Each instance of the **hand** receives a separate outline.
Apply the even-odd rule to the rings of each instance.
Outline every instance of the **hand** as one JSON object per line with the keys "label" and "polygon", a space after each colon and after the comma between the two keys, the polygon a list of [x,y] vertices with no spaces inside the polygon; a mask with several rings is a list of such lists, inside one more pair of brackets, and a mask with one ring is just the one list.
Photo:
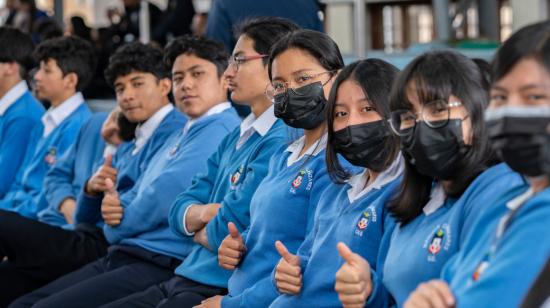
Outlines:
{"label": "hand", "polygon": [[119,195],[114,186],[114,184],[110,179],[106,179],[106,189],[105,195],[102,202],[101,209],[103,219],[106,224],[112,227],[119,225],[123,216],[124,209],[120,203]]}
{"label": "hand", "polygon": [[359,255],[354,253],[343,243],[339,243],[337,246],[340,256],[344,259],[345,262],[336,273],[336,278],[335,289],[339,296],[341,302],[345,308],[355,307],[359,308],[364,307],[366,302],[372,291],[372,283],[369,263]]}
{"label": "hand", "polygon": [[404,308],[428,307],[435,308],[450,308],[455,307],[455,299],[447,283],[441,280],[432,280],[425,283],[420,284],[414,292],[410,294],[404,305]]}
{"label": "hand", "polygon": [[242,237],[238,231],[234,223],[230,222],[229,221],[228,226],[229,233],[222,242],[218,250],[218,260],[220,267],[229,270],[234,270],[241,260],[243,254],[246,249]]}
{"label": "hand", "polygon": [[211,297],[207,299],[202,301],[200,305],[194,306],[194,308],[217,308],[221,307],[221,302],[224,296],[218,295],[217,296]]}
{"label": "hand", "polygon": [[201,229],[213,218],[217,215],[217,211],[222,205],[218,203],[208,203],[210,204],[198,205],[194,205],[190,206],[185,217],[185,223],[186,229],[190,232],[195,232]]}
{"label": "hand", "polygon": [[297,294],[301,291],[302,281],[301,266],[300,268],[301,261],[300,257],[294,255],[289,252],[282,242],[276,240],[275,246],[278,252],[281,256],[280,260],[276,267],[275,279],[277,286],[280,292],[288,294]]}
{"label": "hand", "polygon": [[65,219],[68,224],[73,224],[74,222],[74,216],[76,208],[76,202],[74,198],[65,198],[67,199],[63,200],[59,206],[59,212],[62,213]]}
{"label": "hand", "polygon": [[117,179],[117,171],[112,165],[113,156],[109,154],[105,159],[103,164],[96,172],[86,183],[85,188],[85,193],[95,196],[99,195],[101,192],[105,192],[107,190],[106,181],[109,178],[114,184]]}
{"label": "hand", "polygon": [[202,229],[196,232],[194,236],[194,242],[197,243],[210,250],[206,228],[202,228]]}

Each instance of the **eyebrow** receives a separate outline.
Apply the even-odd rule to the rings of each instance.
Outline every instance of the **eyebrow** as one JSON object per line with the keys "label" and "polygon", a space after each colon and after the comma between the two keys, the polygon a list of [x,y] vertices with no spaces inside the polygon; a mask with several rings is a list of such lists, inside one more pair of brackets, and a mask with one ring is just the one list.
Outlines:
{"label": "eyebrow", "polygon": [[[312,71],[316,70],[314,69],[302,69],[295,71],[290,74],[292,76],[296,76],[301,74],[305,72]],[[284,81],[284,78],[278,76],[271,79],[275,80],[279,80]]]}
{"label": "eyebrow", "polygon": [[144,76],[140,75],[137,76],[130,79],[131,82],[136,81],[142,79],[144,79]]}
{"label": "eyebrow", "polygon": [[[522,91],[539,88],[545,88],[545,86],[541,84],[529,84],[519,88],[520,91]],[[492,87],[492,90],[497,90],[505,92],[509,92],[508,91],[506,88],[499,86],[496,85]]]}
{"label": "eyebrow", "polygon": [[177,70],[172,73],[174,75],[179,74],[183,74],[183,73],[192,71],[198,69],[202,68],[203,67],[199,64],[198,64],[196,65],[195,65],[189,68],[182,70]]}

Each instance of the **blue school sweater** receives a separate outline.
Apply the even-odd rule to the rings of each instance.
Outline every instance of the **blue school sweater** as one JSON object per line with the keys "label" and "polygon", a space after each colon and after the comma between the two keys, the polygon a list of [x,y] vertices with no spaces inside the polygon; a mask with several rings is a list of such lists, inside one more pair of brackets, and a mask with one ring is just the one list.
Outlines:
{"label": "blue school sweater", "polygon": [[[428,214],[424,212],[405,226],[397,225],[392,234],[383,266],[377,271],[373,271],[372,277],[375,289],[369,298],[369,302],[377,301],[379,296],[386,297],[391,296],[398,306],[402,305],[409,295],[421,283],[433,279],[438,278],[444,265],[462,246],[469,234],[473,232],[476,221],[482,213],[505,194],[519,186],[525,185],[523,179],[504,164],[500,164],[486,170],[475,179],[458,199],[447,198],[442,205]],[[379,284],[383,281],[383,286]]]}
{"label": "blue school sweater", "polygon": [[217,215],[207,224],[206,230],[211,251],[200,245],[196,246],[185,260],[176,270],[176,274],[207,285],[226,288],[231,272],[219,267],[217,257],[217,249],[228,233],[227,226],[228,222],[233,222],[241,232],[247,228],[250,222],[249,206],[251,198],[259,184],[267,174],[269,161],[274,152],[287,140],[287,129],[281,120],[277,120],[263,137],[256,130],[240,148],[236,150],[236,145],[240,135],[239,127],[225,138],[216,152],[208,160],[206,174],[198,175],[193,181],[192,186],[180,195],[170,209],[169,220],[171,229],[181,236],[188,237],[183,228],[183,219],[187,208],[193,204],[222,203]]}
{"label": "blue school sweater", "polygon": [[206,160],[215,152],[223,138],[239,125],[240,119],[232,107],[220,113],[208,116],[199,120],[193,124],[187,132],[181,129],[170,137],[150,162],[148,167],[134,187],[135,197],[129,200],[126,193],[121,198],[121,203],[124,208],[124,212],[121,224],[115,227],[104,225],[104,233],[108,241],[112,244],[136,246],[158,253],[183,260],[195,245],[191,238],[184,242],[174,233],[170,230],[167,218],[170,207],[178,195],[190,185],[192,177],[196,174],[206,171]]}
{"label": "blue school sweater", "polygon": [[488,307],[496,304],[500,307],[519,307],[550,255],[550,229],[548,225],[550,218],[550,188],[542,191],[526,200],[517,211],[500,237],[496,238],[497,228],[504,216],[512,213],[514,205],[508,208],[507,203],[518,197],[525,197],[526,187],[520,187],[502,199],[506,201],[494,206],[477,222],[471,235],[466,241],[465,247],[443,270],[442,278],[448,281],[457,301],[457,307]]}
{"label": "blue school sweater", "polygon": [[271,282],[271,273],[280,258],[274,246],[275,240],[281,240],[290,251],[296,251],[312,227],[314,215],[320,196],[331,182],[326,169],[325,158],[326,136],[322,136],[324,140],[320,140],[307,150],[303,157],[288,166],[289,156],[297,157],[303,146],[304,136],[289,147],[285,145],[279,149],[270,161],[268,174],[260,184],[252,198],[250,205],[250,226],[242,235],[247,251],[238,267],[233,273],[228,283],[229,294],[222,299],[222,307],[266,307],[279,295]]}
{"label": "blue school sweater", "polygon": [[38,126],[42,126],[41,118],[44,113],[44,108],[27,90],[23,95],[16,100],[0,117],[0,199],[4,197],[9,190],[16,177],[17,173],[22,165],[27,150],[32,151],[32,147],[28,144],[34,144],[37,140],[31,140],[31,132]]}
{"label": "blue school sweater", "polygon": [[[128,201],[135,197],[135,193],[132,189],[141,175],[146,169],[151,160],[157,152],[165,143],[168,138],[176,131],[180,130],[185,124],[187,119],[175,108],[167,114],[141,149],[137,153],[133,153],[135,146],[135,141],[122,144],[117,151],[112,165],[117,169],[117,178],[116,189],[119,194],[121,201],[125,193]],[[103,226],[101,211],[101,206],[103,195],[93,196],[86,194],[82,188],[78,196],[77,209],[75,217],[75,223],[84,223],[95,224],[99,226]],[[100,163],[102,165],[103,159]]]}
{"label": "blue school sweater", "polygon": [[[356,175],[346,184],[342,185],[332,184],[323,194],[319,202],[317,209],[314,228],[300,247],[297,254],[301,258],[302,276],[302,288],[300,293],[296,295],[281,294],[270,307],[335,307],[342,306],[334,289],[336,273],[345,261],[340,256],[336,247],[339,242],[343,242],[355,252],[359,254],[368,261],[373,269],[377,268],[377,258],[381,239],[385,233],[391,232],[394,224],[386,205],[395,195],[400,183],[403,169],[403,160],[400,155],[390,167],[379,175],[375,181],[363,190],[366,179],[365,172]],[[350,200],[353,191],[363,191],[362,195]],[[276,287],[273,269],[272,284]]]}
{"label": "blue school sweater", "polygon": [[67,228],[71,228],[67,223],[64,216],[59,210],[60,204],[66,199],[71,198],[76,201],[78,195],[82,189],[82,187],[98,166],[99,161],[103,158],[105,143],[101,135],[101,128],[108,115],[105,111],[93,115],[89,121],[83,125],[73,146],[66,152],[46,175],[44,182],[44,186],[45,198],[48,204],[46,208],[38,213],[38,220],[45,223],[56,226],[64,226]]}
{"label": "blue school sweater", "polygon": [[42,125],[36,126],[31,135],[31,140],[37,140],[36,146],[32,146],[34,150],[28,151],[21,169],[19,171],[15,181],[2,201],[0,201],[0,209],[14,211],[27,218],[36,219],[38,212],[44,209],[47,205],[43,188],[43,183],[45,175],[52,167],[55,162],[64,154],[75,141],[81,127],[91,116],[91,112],[85,103],[83,103],[66,118],[46,137],[42,137],[44,128]]}

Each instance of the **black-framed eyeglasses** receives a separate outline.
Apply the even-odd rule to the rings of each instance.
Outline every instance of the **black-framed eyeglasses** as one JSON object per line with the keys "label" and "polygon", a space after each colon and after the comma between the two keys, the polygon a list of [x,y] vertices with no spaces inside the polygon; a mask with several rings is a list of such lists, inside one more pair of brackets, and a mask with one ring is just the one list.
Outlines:
{"label": "black-framed eyeglasses", "polygon": [[[289,89],[292,89],[296,94],[301,95],[306,93],[300,93],[300,89],[305,86],[313,83],[321,81],[321,84],[324,86],[331,80],[335,73],[335,71],[325,71],[320,73],[310,74],[303,74],[299,75],[294,82],[294,87],[292,87],[292,82],[275,81],[268,83],[265,90],[265,94],[267,98],[272,99],[276,96],[282,94],[286,95]],[[323,82],[320,79],[321,75],[330,74],[329,78]]]}
{"label": "black-framed eyeglasses", "polygon": [[388,121],[393,132],[399,136],[404,136],[410,134],[413,130],[417,122],[421,120],[425,122],[430,128],[437,128],[444,127],[449,121],[451,108],[462,106],[462,102],[458,101],[447,102],[446,100],[434,100],[423,105],[421,112],[415,113],[410,110],[402,109],[391,112],[390,117]]}
{"label": "black-framed eyeglasses", "polygon": [[262,59],[268,57],[268,55],[260,54],[256,55],[247,55],[249,56],[243,55],[233,55],[229,57],[228,62],[228,66],[233,67],[234,67],[236,71],[238,71],[240,66],[246,62],[251,60]]}

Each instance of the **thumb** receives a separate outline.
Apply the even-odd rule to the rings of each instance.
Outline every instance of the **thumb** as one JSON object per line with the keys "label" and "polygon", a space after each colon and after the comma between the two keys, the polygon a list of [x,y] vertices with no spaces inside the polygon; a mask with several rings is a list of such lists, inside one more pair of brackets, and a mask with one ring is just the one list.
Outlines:
{"label": "thumb", "polygon": [[109,178],[108,178],[106,179],[105,180],[105,184],[107,188],[106,194],[117,195],[119,195],[118,194],[115,188],[114,182]]}
{"label": "thumb", "polygon": [[110,154],[105,158],[105,160],[103,165],[105,166],[112,167],[112,164],[113,156],[114,155]]}
{"label": "thumb", "polygon": [[229,234],[230,234],[232,238],[237,239],[241,237],[241,236],[235,224],[231,222],[228,223],[228,228]]}
{"label": "thumb", "polygon": [[300,266],[301,261],[299,257],[290,253],[284,244],[280,241],[275,241],[275,246],[278,252],[283,259],[288,263],[295,266]]}
{"label": "thumb", "polygon": [[347,245],[341,242],[337,243],[337,248],[340,255],[345,261],[347,263],[351,265],[353,265],[357,263],[357,259],[358,255],[353,252]]}

